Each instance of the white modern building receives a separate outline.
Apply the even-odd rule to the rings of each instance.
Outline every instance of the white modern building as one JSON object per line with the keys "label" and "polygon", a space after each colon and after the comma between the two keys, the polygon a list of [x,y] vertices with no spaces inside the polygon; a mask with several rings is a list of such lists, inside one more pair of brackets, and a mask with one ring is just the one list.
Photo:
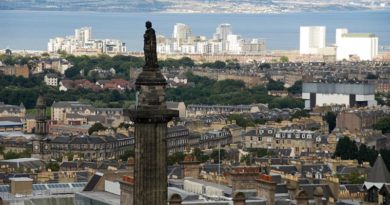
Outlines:
{"label": "white modern building", "polygon": [[324,26],[304,26],[300,27],[300,54],[320,54],[322,50],[326,47],[326,27]]}
{"label": "white modern building", "polygon": [[376,106],[377,104],[375,97],[375,84],[358,84],[336,83],[303,83],[302,92],[302,97],[305,101],[305,109],[310,109],[317,106],[343,105],[347,107]]}
{"label": "white modern building", "polygon": [[190,27],[182,23],[176,23],[174,26],[173,33],[172,37],[174,38],[178,45],[180,45],[184,43],[187,43],[189,39],[192,35],[192,32]]}
{"label": "white modern building", "polygon": [[224,23],[226,24],[221,24],[216,28],[216,32],[213,37],[215,39],[213,40],[217,40],[226,41],[229,34],[230,36],[232,33],[232,26],[230,24]]}
{"label": "white modern building", "polygon": [[86,42],[91,40],[92,38],[92,28],[90,27],[81,27],[83,28],[75,29],[75,40],[81,42]]}
{"label": "white modern building", "polygon": [[373,60],[378,54],[378,37],[373,34],[369,33],[348,33],[348,29],[336,29],[336,44],[337,48],[336,55],[336,60]]}
{"label": "white modern building", "polygon": [[192,31],[186,24],[178,23],[174,26],[172,38],[167,38],[161,35],[157,35],[157,51],[162,54],[175,54],[179,53],[184,54],[205,54],[209,55],[222,54],[264,54],[266,50],[265,41],[262,39],[250,39],[248,40],[244,39],[239,35],[232,34],[232,29],[230,24],[222,24],[218,26],[212,39],[208,39],[204,36],[192,36]]}
{"label": "white modern building", "polygon": [[92,39],[92,31],[91,27],[84,27],[79,29],[75,29],[75,36],[57,37],[49,39],[48,46],[48,53],[54,53],[58,51],[64,51],[71,54],[98,54],[102,53],[111,54],[118,54],[126,52],[126,47],[125,43],[121,42],[120,40],[112,39]]}

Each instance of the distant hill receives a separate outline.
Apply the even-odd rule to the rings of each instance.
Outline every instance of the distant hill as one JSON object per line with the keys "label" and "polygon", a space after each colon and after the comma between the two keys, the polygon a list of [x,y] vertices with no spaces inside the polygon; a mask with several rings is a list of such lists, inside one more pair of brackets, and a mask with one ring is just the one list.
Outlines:
{"label": "distant hill", "polygon": [[103,0],[15,0],[0,0],[0,10],[38,10],[61,11],[88,11],[111,12],[164,12],[187,13],[272,13],[295,12],[309,11],[313,12],[318,11],[362,10],[368,10],[389,9],[390,0],[378,0],[374,1],[358,0],[347,1],[333,0],[301,0],[297,1],[285,0]]}
{"label": "distant hill", "polygon": [[97,0],[0,0],[0,10],[44,10],[67,11],[99,11],[136,12],[145,12],[160,11],[165,9],[165,7],[171,4],[168,2],[162,2],[155,0],[103,0],[105,1]]}

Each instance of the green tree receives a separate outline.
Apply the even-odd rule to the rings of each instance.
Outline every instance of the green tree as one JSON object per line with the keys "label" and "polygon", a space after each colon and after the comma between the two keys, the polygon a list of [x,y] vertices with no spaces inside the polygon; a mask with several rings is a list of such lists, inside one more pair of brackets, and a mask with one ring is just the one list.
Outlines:
{"label": "green tree", "polygon": [[330,111],[326,113],[325,117],[325,121],[327,122],[329,130],[329,133],[331,133],[336,126],[336,121],[337,115],[333,112]]}
{"label": "green tree", "polygon": [[209,158],[209,156],[203,153],[203,151],[199,148],[195,148],[193,151],[192,155],[197,159],[195,160],[197,160],[202,163],[206,162]]}
{"label": "green tree", "polygon": [[31,156],[31,151],[32,150],[26,149],[21,152],[17,152],[9,151],[4,154],[4,159],[11,159],[26,158],[30,158]]}
{"label": "green tree", "polygon": [[288,87],[288,92],[294,94],[301,94],[302,92],[302,87],[303,81],[301,80],[297,81],[296,81],[293,86],[292,85],[289,89]]}
{"label": "green tree", "polygon": [[270,154],[266,148],[247,148],[247,151],[251,153],[252,155],[260,158],[266,156]]}
{"label": "green tree", "polygon": [[346,176],[347,180],[350,184],[363,184],[366,179],[364,176],[365,175],[360,174],[357,172],[352,172],[350,173]]}
{"label": "green tree", "polygon": [[376,159],[378,154],[376,150],[374,148],[370,148],[368,147],[364,144],[360,144],[359,149],[357,156],[357,159],[360,165],[361,164],[364,162],[369,162],[371,166],[373,165]]}
{"label": "green tree", "polygon": [[344,138],[340,138],[336,146],[336,151],[335,149],[334,157],[339,157],[344,160],[357,159],[358,153],[358,148],[355,141],[350,140],[350,138],[348,137],[342,137]]}
{"label": "green tree", "polygon": [[70,152],[68,152],[67,155],[68,161],[73,161],[74,157],[74,153]]}
{"label": "green tree", "polygon": [[237,59],[230,59],[226,61],[226,68],[229,69],[240,69],[240,65]]}
{"label": "green tree", "polygon": [[378,76],[372,73],[368,73],[366,77],[366,79],[378,79]]}
{"label": "green tree", "polygon": [[70,67],[72,68],[68,68],[65,72],[65,76],[68,78],[73,79],[78,76],[80,75],[80,68],[76,67]]}
{"label": "green tree", "polygon": [[280,81],[276,81],[270,78],[268,83],[267,86],[267,90],[282,90],[286,89],[284,87],[284,83]]}
{"label": "green tree", "polygon": [[289,58],[286,56],[281,56],[280,58],[280,62],[284,63],[285,62],[289,62]]}
{"label": "green tree", "polygon": [[252,156],[250,155],[252,154],[246,154],[248,155],[244,155],[241,159],[240,161],[241,163],[245,162],[246,165],[249,166],[253,164],[254,162],[254,160]]}
{"label": "green tree", "polygon": [[308,117],[310,116],[307,110],[300,110],[296,111],[291,115],[290,120],[295,119],[299,119],[303,117]]}
{"label": "green tree", "polygon": [[255,123],[250,119],[246,118],[242,115],[238,114],[233,114],[229,115],[228,119],[229,121],[233,121],[233,120],[237,122],[235,123],[239,126],[244,128],[249,127],[254,127],[255,125]]}
{"label": "green tree", "polygon": [[2,145],[0,145],[0,154],[4,154],[5,147]]}
{"label": "green tree", "polygon": [[390,133],[390,117],[386,117],[384,118],[383,118],[379,120],[373,125],[373,128],[377,130],[381,130],[383,134],[384,133]]}
{"label": "green tree", "polygon": [[175,152],[177,153],[173,153],[173,154],[168,156],[167,159],[167,164],[169,165],[173,165],[179,163],[183,161],[185,156],[183,152]]}
{"label": "green tree", "polygon": [[61,170],[60,169],[60,166],[58,162],[52,161],[50,161],[46,166],[47,171],[49,169],[54,172],[57,171]]}
{"label": "green tree", "polygon": [[262,70],[266,70],[271,68],[271,65],[268,63],[261,63],[259,66],[260,69]]}
{"label": "green tree", "polygon": [[222,149],[214,149],[210,155],[210,158],[215,162],[213,163],[218,163],[218,164],[220,163],[219,159],[221,159],[221,161],[227,159],[227,155],[226,150]]}
{"label": "green tree", "polygon": [[107,128],[100,123],[96,123],[90,127],[88,131],[89,135],[94,134],[92,133],[96,132],[103,130],[106,130]]}
{"label": "green tree", "polygon": [[127,150],[126,150],[124,154],[119,157],[122,161],[126,162],[127,161],[129,157],[135,157],[135,153],[134,149],[129,149]]}
{"label": "green tree", "polygon": [[6,49],[5,52],[5,54],[10,56],[11,54],[12,56],[12,52],[11,49]]}

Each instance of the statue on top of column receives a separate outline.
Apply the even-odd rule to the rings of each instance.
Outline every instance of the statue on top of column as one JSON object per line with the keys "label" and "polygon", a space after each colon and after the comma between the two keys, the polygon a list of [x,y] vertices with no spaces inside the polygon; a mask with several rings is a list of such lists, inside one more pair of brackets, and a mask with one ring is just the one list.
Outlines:
{"label": "statue on top of column", "polygon": [[145,23],[146,29],[144,36],[144,49],[145,63],[145,67],[155,68],[158,67],[157,60],[156,40],[156,36],[155,31],[152,27],[152,23],[149,21],[148,21]]}

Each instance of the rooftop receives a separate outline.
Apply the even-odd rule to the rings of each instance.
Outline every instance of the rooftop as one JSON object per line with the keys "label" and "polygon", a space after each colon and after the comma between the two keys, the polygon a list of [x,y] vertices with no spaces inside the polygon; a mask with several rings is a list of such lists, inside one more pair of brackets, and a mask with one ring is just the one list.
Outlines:
{"label": "rooftop", "polygon": [[33,181],[33,179],[26,177],[19,177],[15,178],[9,178],[10,181]]}
{"label": "rooftop", "polygon": [[376,37],[375,34],[369,33],[347,33],[342,35],[343,37],[356,38],[371,38]]}

